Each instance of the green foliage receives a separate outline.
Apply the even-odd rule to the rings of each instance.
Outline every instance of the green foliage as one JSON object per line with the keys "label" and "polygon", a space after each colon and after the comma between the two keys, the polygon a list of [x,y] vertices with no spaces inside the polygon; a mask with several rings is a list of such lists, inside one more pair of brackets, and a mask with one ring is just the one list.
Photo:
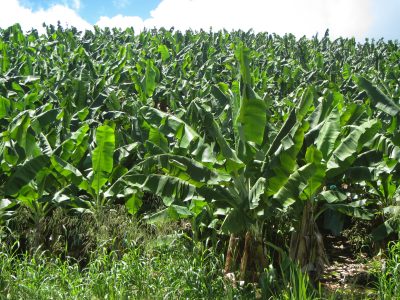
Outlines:
{"label": "green foliage", "polygon": [[379,299],[385,300],[388,299],[394,299],[400,297],[400,242],[389,244],[387,260],[383,263],[382,269],[377,271],[378,283],[378,287],[377,285]]}
{"label": "green foliage", "polygon": [[[75,28],[47,27],[47,34],[39,36],[36,31],[22,32],[19,24],[0,31],[0,224],[8,224],[19,208],[27,208],[33,225],[39,228],[43,218],[57,208],[70,212],[85,211],[98,212],[122,203],[130,213],[154,224],[170,219],[189,219],[196,234],[201,231],[214,237],[218,233],[243,233],[249,230],[261,235],[261,228],[280,214],[291,211],[295,225],[306,202],[312,201],[316,218],[323,217],[328,228],[337,234],[341,231],[345,215],[373,221],[376,227],[372,234],[377,241],[398,234],[398,197],[400,148],[399,115],[399,42],[369,41],[357,44],[354,39],[304,38],[238,31],[200,32],[159,29],[134,34],[133,30],[101,29],[80,33]],[[157,212],[145,208],[158,197],[163,205]]]}
{"label": "green foliage", "polygon": [[184,239],[177,234],[172,234],[169,240],[172,244],[168,245],[160,243],[162,236],[154,237],[147,235],[145,244],[134,244],[135,240],[130,240],[130,249],[122,254],[117,251],[106,251],[102,246],[95,249],[86,265],[82,269],[77,261],[71,258],[65,260],[54,256],[47,256],[43,253],[16,255],[11,248],[1,243],[0,260],[1,267],[0,280],[0,293],[8,299],[31,298],[39,299],[48,298],[93,299],[91,298],[162,299],[167,295],[172,299],[184,298],[197,299],[203,298],[254,297],[254,293],[236,288],[232,286],[225,288],[225,282],[220,270],[223,264],[223,257],[199,246],[187,244]]}
{"label": "green foliage", "polygon": [[96,141],[97,147],[93,150],[92,157],[92,161],[93,177],[91,186],[94,190],[94,192],[98,195],[101,189],[107,181],[108,177],[111,173],[113,169],[113,157],[115,146],[115,142],[114,129],[106,125],[104,125],[97,128],[96,133]]}

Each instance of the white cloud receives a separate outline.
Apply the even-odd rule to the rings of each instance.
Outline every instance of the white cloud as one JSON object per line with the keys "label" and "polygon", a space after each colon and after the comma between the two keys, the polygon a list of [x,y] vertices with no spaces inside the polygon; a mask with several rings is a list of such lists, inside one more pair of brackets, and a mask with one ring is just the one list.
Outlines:
{"label": "white cloud", "polygon": [[133,27],[135,31],[139,32],[144,29],[144,24],[143,20],[139,17],[135,16],[126,16],[118,15],[111,18],[103,16],[101,17],[100,18],[96,25],[102,28],[108,27],[112,28],[115,27],[124,29],[128,27]]}
{"label": "white cloud", "polygon": [[178,29],[184,29],[188,28],[197,29],[203,28],[207,30],[211,27],[215,29],[240,29],[247,30],[252,28],[256,31],[262,31],[275,32],[281,34],[288,32],[294,33],[298,36],[306,35],[310,36],[318,32],[323,33],[328,27],[334,36],[355,36],[360,37],[365,35],[372,21],[372,9],[371,0],[245,0],[163,0],[157,8],[151,12],[151,18],[144,22],[149,27],[169,27],[173,26]]}
{"label": "white cloud", "polygon": [[304,35],[311,36],[317,33],[323,34],[328,27],[332,36],[354,36],[360,39],[365,37],[373,20],[372,11],[372,0],[245,0],[163,0],[150,14],[150,18],[143,20],[138,17],[123,16],[119,15],[111,18],[101,17],[97,24],[100,28],[107,26],[124,28],[132,26],[136,29],[162,27],[184,30],[190,28],[196,30],[203,29],[208,31],[211,26],[215,31],[224,28],[228,30],[237,29],[261,31],[282,34],[290,32],[299,37]]}
{"label": "white cloud", "polygon": [[[373,21],[372,0],[163,0],[150,14],[150,18],[144,20],[137,16],[127,16],[119,15],[112,17],[101,16],[95,24],[101,27],[118,27],[123,29],[132,26],[137,32],[144,28],[174,27],[181,30],[191,28],[197,30],[201,28],[207,30],[211,27],[215,30],[224,28],[228,30],[237,29],[261,31],[282,34],[290,32],[299,37],[304,35],[311,36],[317,33],[323,34],[328,27],[332,36],[354,36],[361,40],[365,37]],[[81,30],[92,28],[92,25],[80,17],[74,10],[79,10],[82,4],[80,0],[59,0],[65,5],[55,5],[47,9],[42,9],[35,11],[25,7],[17,0],[0,0],[0,10],[2,14],[0,21],[0,27],[5,27],[19,22],[26,31],[34,27],[40,30],[43,22],[56,24],[59,19],[63,25],[75,26]],[[114,0],[114,5],[126,5],[129,0]]]}
{"label": "white cloud", "polygon": [[[0,27],[5,28],[19,22],[23,30],[29,30],[35,27],[40,32],[44,31],[42,25],[43,23],[56,25],[59,20],[63,27],[69,26],[74,26],[81,30],[93,28],[88,22],[83,19],[72,9],[64,5],[55,5],[47,9],[41,9],[34,11],[21,5],[18,0],[8,0],[6,1],[0,1],[0,10],[2,13],[0,20]],[[73,2],[76,8],[80,8],[80,1],[78,0]]]}

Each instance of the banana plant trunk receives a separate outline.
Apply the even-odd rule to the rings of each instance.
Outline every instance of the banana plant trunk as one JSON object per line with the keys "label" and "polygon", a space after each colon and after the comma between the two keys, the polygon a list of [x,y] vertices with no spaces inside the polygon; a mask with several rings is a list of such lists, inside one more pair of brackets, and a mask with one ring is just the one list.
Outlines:
{"label": "banana plant trunk", "polygon": [[292,260],[298,262],[304,272],[308,273],[311,279],[316,280],[320,277],[325,267],[329,263],[323,242],[323,239],[315,222],[313,204],[311,201],[307,201],[303,209],[302,218],[296,231],[292,234],[289,254]]}
{"label": "banana plant trunk", "polygon": [[[259,276],[264,270],[267,266],[267,260],[263,250],[262,243],[258,239],[254,237],[250,231],[247,231],[244,237],[243,246],[242,248],[240,247],[239,238],[232,234],[231,234],[228,247],[225,264],[225,270],[224,268],[225,275],[229,274],[235,271],[236,263],[240,257],[239,276],[239,281],[250,281],[254,282],[257,281]],[[238,256],[241,249],[241,257]]]}
{"label": "banana plant trunk", "polygon": [[234,234],[231,234],[228,246],[225,262],[225,266],[224,273],[227,274],[232,272],[233,270],[233,266],[236,259],[237,251],[238,244],[239,240]]}

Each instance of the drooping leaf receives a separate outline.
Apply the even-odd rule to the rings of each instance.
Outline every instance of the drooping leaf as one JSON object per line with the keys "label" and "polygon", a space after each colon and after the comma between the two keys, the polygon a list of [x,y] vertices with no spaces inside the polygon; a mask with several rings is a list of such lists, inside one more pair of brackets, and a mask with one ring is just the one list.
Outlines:
{"label": "drooping leaf", "polygon": [[365,90],[373,102],[376,107],[377,108],[391,116],[397,116],[400,112],[400,105],[396,103],[390,98],[386,95],[378,88],[372,84],[369,80],[362,76],[354,76],[353,79],[361,89]]}
{"label": "drooping leaf", "polygon": [[243,84],[238,119],[237,119],[241,124],[245,141],[250,141],[260,145],[263,141],[266,122],[266,109],[267,107],[264,101],[256,94],[252,88],[252,83],[249,64],[249,49],[245,48],[243,44],[241,44],[236,51],[235,54],[240,64],[240,71]]}
{"label": "drooping leaf", "polygon": [[[267,157],[271,156],[281,145],[283,139],[291,132],[295,132],[298,127],[302,126],[303,119],[309,110],[313,100],[313,93],[311,87],[303,92],[301,100],[296,108],[291,110],[288,117],[280,129],[278,133],[271,144],[267,152]],[[263,169],[267,168],[265,165]]]}
{"label": "drooping leaf", "polygon": [[241,104],[239,112],[238,120],[241,124],[243,131],[244,137],[246,141],[250,141],[260,145],[263,141],[266,124],[266,105],[264,101],[260,98],[255,93],[250,86],[246,85],[244,86],[242,95]]}
{"label": "drooping leaf", "polygon": [[[165,223],[169,221],[176,221],[183,218],[187,218],[193,215],[193,213],[185,207],[176,205],[172,205],[167,208],[151,215],[146,217],[145,220],[146,220],[148,224],[161,224]],[[167,244],[171,243],[170,239],[168,239]]]}
{"label": "drooping leaf", "polygon": [[125,203],[125,207],[126,207],[129,213],[133,215],[136,214],[141,207],[143,203],[141,198],[135,193],[131,195],[131,196]]}
{"label": "drooping leaf", "polygon": [[148,59],[146,63],[146,68],[145,75],[143,79],[143,89],[147,97],[151,97],[156,87],[156,79],[158,70],[153,61],[149,59]]}
{"label": "drooping leaf", "polygon": [[278,192],[284,185],[295,170],[297,163],[297,156],[303,144],[305,127],[294,126],[287,135],[283,137],[277,150],[269,155],[267,154],[264,162],[263,171],[264,177],[267,177],[267,195],[271,196]]}
{"label": "drooping leaf", "polygon": [[10,107],[10,100],[2,96],[0,96],[0,119],[6,117],[8,115]]}
{"label": "drooping leaf", "polygon": [[260,201],[262,196],[265,192],[266,183],[266,179],[264,177],[260,177],[253,186],[250,190],[249,195],[249,202],[250,200],[249,208],[252,209],[258,207]]}
{"label": "drooping leaf", "polygon": [[244,232],[249,226],[249,221],[245,214],[241,211],[236,209],[232,209],[226,216],[221,226],[221,230],[222,232],[231,234],[231,233],[235,234],[239,234]]}
{"label": "drooping leaf", "polygon": [[330,203],[342,202],[346,200],[347,198],[347,196],[341,192],[339,191],[331,190],[327,190],[329,191],[322,191],[322,192],[318,194],[318,199],[325,202]]}
{"label": "drooping leaf", "polygon": [[182,156],[170,154],[163,154],[157,155],[148,158],[134,168],[139,169],[148,174],[153,172],[159,169],[172,176],[179,178],[197,186],[201,186],[205,184],[216,184],[227,179],[226,177],[222,177],[217,173],[204,165],[192,159]]}
{"label": "drooping leaf", "polygon": [[307,200],[311,198],[321,185],[324,181],[325,177],[325,166],[321,162],[322,155],[317,149],[310,147],[307,152],[312,152],[316,154],[307,154],[310,156],[316,156],[315,158],[309,159],[308,163],[291,174],[288,180],[282,187],[273,197],[285,206],[289,205],[293,203],[297,200]]}
{"label": "drooping leaf", "polygon": [[158,46],[158,51],[161,55],[161,57],[164,62],[169,59],[170,55],[170,54],[167,47],[164,45],[162,44]]}
{"label": "drooping leaf", "polygon": [[355,127],[351,127],[351,131],[346,138],[344,138],[338,146],[333,152],[327,164],[327,178],[331,178],[338,175],[347,170],[356,159],[357,157],[356,155],[362,145],[362,139],[364,135],[370,135],[370,133],[376,133],[377,127],[378,124],[376,120],[370,120],[365,122],[359,126]]}
{"label": "drooping leaf", "polygon": [[169,151],[168,146],[168,141],[166,137],[157,129],[153,127],[151,127],[149,132],[149,136],[148,140],[161,149],[163,153],[167,153]]}
{"label": "drooping leaf", "polygon": [[87,191],[89,190],[89,184],[86,178],[82,175],[80,171],[73,166],[67,162],[56,156],[52,156],[51,159],[51,163],[52,165],[56,170],[58,172],[68,180],[70,181],[78,187],[83,189]]}
{"label": "drooping leaf", "polygon": [[384,239],[390,234],[394,232],[395,230],[390,223],[390,221],[388,220],[386,221],[374,229],[371,234],[374,240],[375,241],[380,241]]}
{"label": "drooping leaf", "polygon": [[203,197],[206,201],[211,202],[215,202],[217,207],[229,207],[239,209],[244,205],[244,200],[234,196],[230,191],[223,187],[218,185],[216,185],[211,187],[205,186],[196,189],[197,193]]}
{"label": "drooping leaf", "polygon": [[99,193],[101,189],[107,181],[112,171],[113,167],[113,157],[115,146],[115,138],[114,129],[107,125],[103,125],[98,127],[96,131],[96,143],[97,145],[92,154],[92,160],[93,176],[91,185],[97,195]]}
{"label": "drooping leaf", "polygon": [[331,112],[321,128],[317,139],[316,140],[316,145],[323,155],[324,159],[328,159],[335,146],[335,142],[338,137],[340,133],[340,116],[337,108],[335,107]]}
{"label": "drooping leaf", "polygon": [[199,122],[201,122],[205,129],[207,134],[214,140],[215,140],[219,147],[222,155],[222,158],[226,160],[226,164],[225,167],[227,172],[230,173],[238,170],[244,167],[244,163],[239,159],[236,152],[227,141],[223,135],[220,127],[217,123],[212,114],[208,111],[204,109],[194,101],[191,104],[190,108],[195,115],[196,119],[199,119]]}
{"label": "drooping leaf", "polygon": [[330,209],[352,217],[361,219],[366,220],[372,220],[374,216],[371,212],[366,209],[365,207],[368,201],[366,200],[361,200],[359,201],[355,201],[348,203],[334,203],[326,204],[325,206]]}
{"label": "drooping leaf", "polygon": [[[109,188],[105,193],[105,197],[120,197],[129,196],[137,193],[137,190],[145,191],[161,197],[165,205],[169,206],[176,201],[181,202],[185,202],[191,200],[195,191],[195,187],[187,182],[178,178],[172,176],[152,174],[147,175],[134,173],[126,173]],[[129,193],[125,192],[128,187],[134,188]]]}
{"label": "drooping leaf", "polygon": [[41,170],[50,166],[50,159],[47,155],[42,155],[34,158],[26,162],[24,165],[17,167],[17,169],[11,176],[7,181],[5,185],[5,195],[13,195],[19,192],[21,189],[35,178]]}

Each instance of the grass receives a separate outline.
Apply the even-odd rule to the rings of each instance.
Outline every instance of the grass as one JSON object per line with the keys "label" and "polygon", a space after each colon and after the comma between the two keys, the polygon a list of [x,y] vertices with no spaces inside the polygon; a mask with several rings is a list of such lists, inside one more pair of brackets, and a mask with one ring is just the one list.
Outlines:
{"label": "grass", "polygon": [[311,287],[308,279],[295,265],[291,266],[289,276],[277,290],[276,281],[272,287],[276,288],[273,294],[258,289],[253,285],[248,285],[244,287],[234,286],[222,276],[224,255],[216,255],[214,251],[203,248],[200,244],[190,248],[179,238],[169,245],[157,246],[151,246],[147,249],[141,248],[134,248],[121,255],[115,251],[109,252],[104,248],[93,253],[88,264],[82,269],[74,259],[64,259],[52,256],[45,252],[37,251],[32,254],[17,255],[10,253],[5,245],[0,253],[0,299],[253,299],[257,297],[263,299],[323,299]]}
{"label": "grass", "polygon": [[379,299],[383,300],[396,299],[400,299],[400,243],[398,240],[396,244],[393,242],[389,244],[388,249],[388,253],[387,258],[383,264],[381,270],[378,271],[376,275],[378,279],[377,287]]}
{"label": "grass", "polygon": [[49,255],[45,252],[37,251],[35,254],[12,255],[5,245],[0,253],[0,297],[7,299],[149,299],[221,299],[251,297],[251,291],[240,290],[227,285],[222,276],[223,262],[223,257],[216,255],[210,250],[196,246],[191,249],[181,241],[177,240],[170,245],[145,248],[139,247],[133,248],[122,255],[114,251],[109,252],[104,248],[100,248],[92,254],[89,262],[83,269],[74,259],[63,259]]}
{"label": "grass", "polygon": [[[204,243],[195,241],[190,237],[191,233],[182,229],[182,224],[168,223],[157,227],[140,224],[121,210],[109,211],[96,216],[92,215],[77,215],[69,216],[57,210],[40,225],[41,233],[28,230],[30,223],[23,224],[23,210],[20,219],[16,219],[18,226],[12,229],[0,228],[0,299],[256,299],[353,299],[346,292],[333,294],[329,294],[313,284],[308,277],[282,252],[279,265],[270,265],[256,285],[249,284],[244,286],[234,285],[223,277],[224,261],[224,245],[218,244],[213,247],[206,247]],[[390,245],[385,267],[374,274],[378,279],[376,285],[376,299],[400,299],[400,243]],[[40,248],[33,248],[37,237],[45,241]],[[18,244],[20,240],[25,240],[25,246]]]}
{"label": "grass", "polygon": [[[146,247],[134,246],[123,254],[100,247],[92,253],[89,262],[83,268],[75,259],[56,257],[45,251],[38,250],[33,253],[16,254],[12,253],[9,246],[2,244],[0,254],[0,299],[255,299],[257,294],[260,299],[345,299],[353,299],[348,295],[333,294],[328,295],[320,289],[314,289],[306,276],[294,265],[289,266],[286,275],[282,273],[283,281],[267,273],[262,279],[268,286],[259,288],[249,285],[245,287],[234,286],[225,280],[222,274],[224,257],[215,253],[212,249],[206,249],[200,244],[190,244],[177,233],[169,245],[157,245],[156,240],[146,243]],[[378,277],[376,299],[399,299],[400,283],[400,243],[391,245],[389,256],[384,268]]]}
{"label": "grass", "polygon": [[[32,232],[22,210],[21,216],[12,223],[13,228],[0,227],[0,299],[243,299],[254,298],[254,288],[234,287],[224,279],[223,273],[224,257],[223,252],[205,246],[199,242],[194,242],[189,233],[183,231],[179,224],[169,223],[158,227],[139,224],[136,220],[121,210],[103,212],[97,215],[77,215],[69,216],[58,209],[41,222],[40,232]],[[41,247],[35,249],[32,245],[37,244],[37,236],[43,242]],[[25,241],[23,246],[19,241]]]}

